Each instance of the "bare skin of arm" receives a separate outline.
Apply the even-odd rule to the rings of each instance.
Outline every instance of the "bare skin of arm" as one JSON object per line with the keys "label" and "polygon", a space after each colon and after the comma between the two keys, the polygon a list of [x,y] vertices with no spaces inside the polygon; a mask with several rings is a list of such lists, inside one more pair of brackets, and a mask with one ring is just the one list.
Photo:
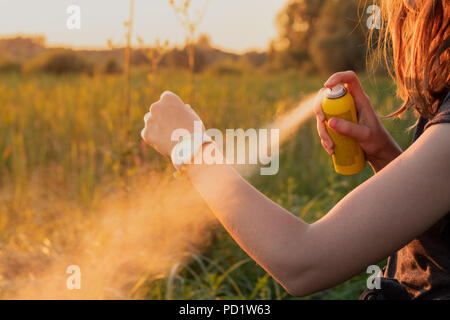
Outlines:
{"label": "bare skin of arm", "polygon": [[232,167],[224,165],[191,165],[187,167],[187,172],[193,184],[226,229],[243,249],[285,287],[287,291],[296,296],[304,296],[338,284],[359,273],[369,265],[376,264],[426,230],[446,214],[450,207],[449,191],[450,187],[450,145],[447,140],[450,135],[450,125],[438,125],[431,128],[410,148],[379,173],[355,189],[341,201],[323,218],[312,224],[307,224],[273,202],[245,181]]}
{"label": "bare skin of arm", "polygon": [[[304,296],[338,284],[385,258],[425,231],[445,215],[450,209],[450,167],[449,163],[450,155],[450,124],[440,124],[431,127],[407,150],[393,160],[375,175],[350,193],[325,216],[313,224],[308,224],[293,215],[266,197],[247,182],[229,165],[188,165],[184,168],[192,183],[230,234],[247,253],[285,287],[288,292],[297,296]],[[193,129],[193,122],[200,119],[197,114],[176,95],[166,91],[158,102],[154,103],[145,118],[146,125],[142,133],[143,139],[167,157],[176,142],[171,140],[171,133],[177,128]]]}

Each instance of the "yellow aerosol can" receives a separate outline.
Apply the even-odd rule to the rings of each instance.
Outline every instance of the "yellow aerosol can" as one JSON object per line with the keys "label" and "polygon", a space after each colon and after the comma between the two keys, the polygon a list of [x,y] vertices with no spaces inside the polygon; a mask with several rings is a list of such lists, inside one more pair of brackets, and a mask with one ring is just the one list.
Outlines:
{"label": "yellow aerosol can", "polygon": [[332,118],[340,118],[354,123],[358,123],[357,110],[356,112],[355,103],[353,98],[344,85],[338,84],[337,86],[327,89],[322,104],[322,108],[327,120],[327,130],[334,143],[334,153],[332,157],[335,169],[336,172],[343,175],[354,175],[360,173],[365,167],[365,156],[358,142],[351,138],[341,135],[329,128],[328,124],[328,120]]}

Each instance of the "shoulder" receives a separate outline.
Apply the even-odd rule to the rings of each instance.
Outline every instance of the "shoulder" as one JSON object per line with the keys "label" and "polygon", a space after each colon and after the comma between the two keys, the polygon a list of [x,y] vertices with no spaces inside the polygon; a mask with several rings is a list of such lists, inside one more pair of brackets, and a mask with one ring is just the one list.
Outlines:
{"label": "shoulder", "polygon": [[435,212],[440,214],[440,218],[450,211],[450,198],[447,191],[450,190],[450,123],[442,123],[434,125],[427,130],[400,156],[395,160],[385,169],[380,172],[389,178],[391,183],[397,187],[408,188],[408,197],[404,198],[410,200],[413,198],[418,199],[425,204],[427,208],[424,212]]}
{"label": "shoulder", "polygon": [[409,151],[414,154],[415,161],[418,161],[422,167],[428,167],[433,172],[432,176],[446,185],[441,185],[441,187],[450,188],[450,142],[449,144],[450,136],[450,121],[443,121],[432,126],[422,134],[418,140],[411,146]]}
{"label": "shoulder", "polygon": [[449,141],[450,137],[450,121],[442,121],[428,128],[420,137],[411,147],[412,149],[423,150],[427,152],[433,151],[433,153],[442,154],[442,156],[447,156],[447,160],[446,158],[445,161],[450,171],[450,145]]}

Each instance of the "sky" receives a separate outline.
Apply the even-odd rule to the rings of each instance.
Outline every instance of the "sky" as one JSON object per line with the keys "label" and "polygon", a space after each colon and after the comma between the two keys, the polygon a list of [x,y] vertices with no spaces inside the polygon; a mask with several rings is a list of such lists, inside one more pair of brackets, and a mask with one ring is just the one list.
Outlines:
{"label": "sky", "polygon": [[[125,43],[125,30],[123,22],[128,19],[129,11],[129,0],[0,0],[0,37],[16,34],[41,34],[46,36],[48,45],[57,45],[98,48],[106,47],[108,39],[112,39],[113,43],[119,45]],[[266,49],[270,40],[276,37],[277,33],[275,22],[275,17],[287,0],[211,0],[210,4],[202,22],[198,28],[197,34],[206,33],[210,35],[213,45],[231,51],[242,52],[255,49],[260,50]],[[169,0],[135,0],[134,43],[138,35],[145,43],[152,44],[157,38],[163,40],[167,39],[173,44],[182,44],[185,38],[185,32],[169,4]],[[81,30],[69,30],[66,25],[68,17],[67,8],[71,5],[78,5],[81,10]],[[193,15],[202,7],[207,0],[192,0]]]}

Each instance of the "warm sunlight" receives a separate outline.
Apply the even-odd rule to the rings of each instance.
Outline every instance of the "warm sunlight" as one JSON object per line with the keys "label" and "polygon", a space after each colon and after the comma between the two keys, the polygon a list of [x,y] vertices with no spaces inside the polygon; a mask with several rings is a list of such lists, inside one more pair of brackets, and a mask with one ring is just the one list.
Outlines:
{"label": "warm sunlight", "polygon": [[[128,1],[90,0],[65,1],[43,0],[38,1],[20,0],[0,0],[0,18],[1,24],[0,35],[21,33],[26,34],[45,34],[49,44],[83,47],[107,47],[106,38],[121,42],[123,35],[123,25],[117,22],[126,20],[128,16]],[[276,36],[275,17],[287,0],[227,0],[225,1],[213,1],[209,4],[208,12],[198,30],[199,33],[206,33],[210,35],[215,45],[228,50],[241,52],[245,50],[253,49],[266,50],[269,40]],[[156,39],[167,39],[173,43],[180,44],[184,42],[183,31],[176,18],[167,0],[137,0],[135,6],[135,23],[136,35],[151,43]],[[82,9],[82,28],[78,31],[70,31],[64,28],[67,16],[66,9],[71,4],[79,5]],[[193,12],[205,4],[206,0],[197,0],[192,3]]]}
{"label": "warm sunlight", "polygon": [[304,318],[304,307],[312,306],[315,318],[325,309],[306,300],[399,300],[450,299],[450,145],[448,141],[450,133],[450,1],[439,0],[119,0],[0,0],[0,300],[147,300],[142,304],[110,304],[108,308],[123,306],[129,319],[133,310],[140,310],[151,319],[162,311],[165,319],[289,319],[294,314]]}

